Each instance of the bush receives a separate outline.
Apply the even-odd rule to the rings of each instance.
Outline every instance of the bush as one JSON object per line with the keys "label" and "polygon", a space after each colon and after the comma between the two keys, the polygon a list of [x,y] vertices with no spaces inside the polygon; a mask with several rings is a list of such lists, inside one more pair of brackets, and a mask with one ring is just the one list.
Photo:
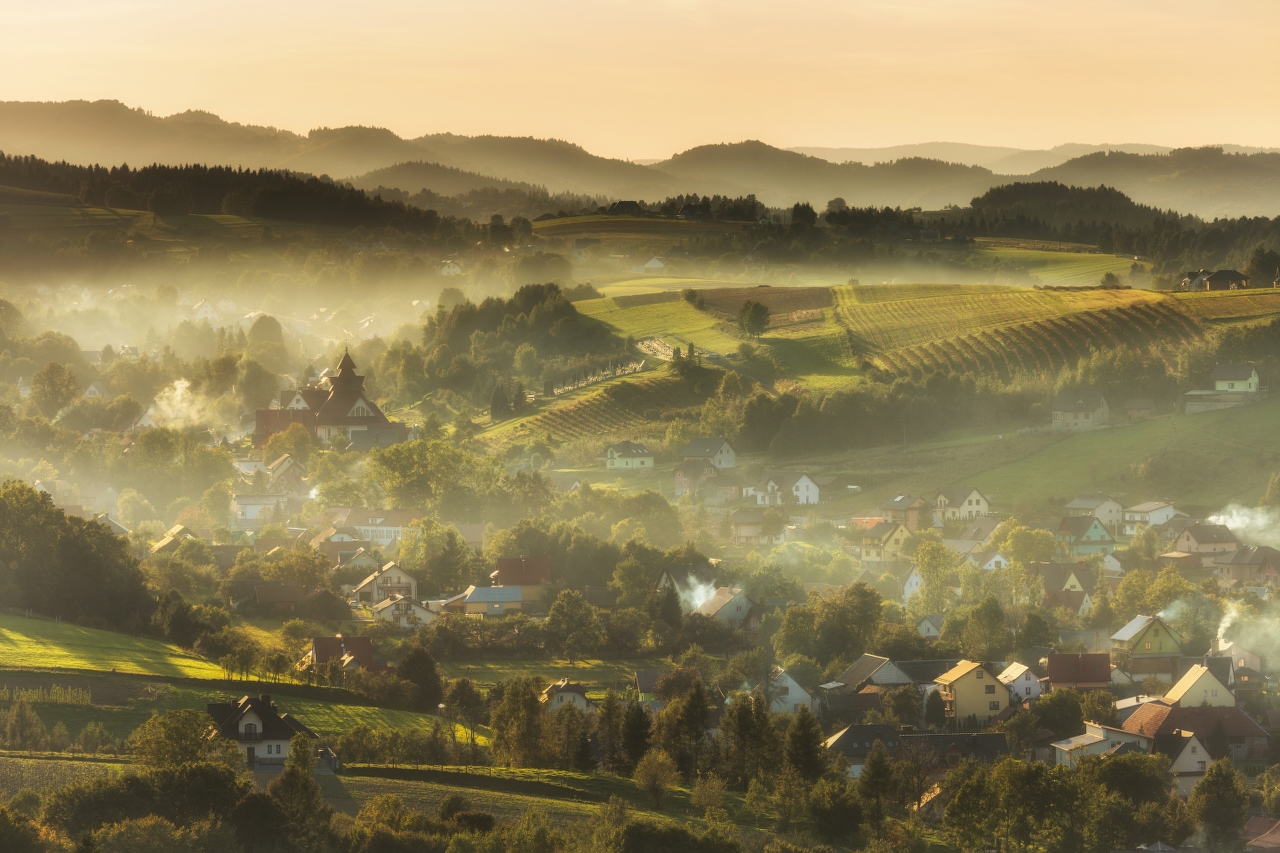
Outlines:
{"label": "bush", "polygon": [[647,752],[637,765],[632,778],[639,789],[649,796],[655,809],[659,809],[663,798],[677,783],[679,775],[675,761],[664,751],[655,749]]}
{"label": "bush", "polygon": [[470,801],[460,794],[454,794],[447,795],[438,807],[438,818],[445,821],[452,819],[455,815],[465,812],[470,811],[471,807]]}
{"label": "bush", "polygon": [[462,811],[452,814],[451,821],[462,829],[479,833],[486,833],[492,830],[496,824],[496,818],[492,813],[481,811]]}

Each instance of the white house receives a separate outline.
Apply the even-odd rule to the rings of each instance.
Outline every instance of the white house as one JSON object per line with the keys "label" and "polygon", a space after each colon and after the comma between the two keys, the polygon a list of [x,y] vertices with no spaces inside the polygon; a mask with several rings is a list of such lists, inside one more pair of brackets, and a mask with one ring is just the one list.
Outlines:
{"label": "white house", "polygon": [[1131,537],[1136,535],[1140,528],[1161,525],[1176,517],[1188,517],[1186,513],[1175,508],[1171,503],[1160,501],[1150,501],[1133,506],[1124,509],[1123,514],[1124,519],[1123,528],[1124,535]]}
{"label": "white house", "polygon": [[576,682],[572,682],[566,677],[546,687],[542,692],[541,701],[549,712],[565,705],[574,705],[584,712],[595,710],[596,706],[588,697],[584,686]]}
{"label": "white house", "polygon": [[379,604],[394,595],[400,595],[413,601],[417,599],[416,579],[403,570],[398,562],[390,561],[364,579],[360,584],[355,587],[354,594],[358,600],[372,604]]}
{"label": "white house", "polygon": [[1259,390],[1259,378],[1256,370],[1252,364],[1229,364],[1216,366],[1211,376],[1215,391],[1224,392],[1235,392],[1254,393]]}
{"label": "white house", "polygon": [[111,396],[108,390],[102,382],[95,380],[88,385],[84,392],[84,396],[89,399],[98,400],[96,399],[109,400]]}
{"label": "white house", "polygon": [[716,469],[734,468],[736,464],[736,451],[730,442],[721,436],[713,438],[699,438],[691,440],[681,451],[681,458],[686,461],[701,459],[709,460]]}
{"label": "white house", "polygon": [[1006,686],[1015,698],[1022,700],[1039,698],[1041,691],[1040,679],[1030,668],[1023,664],[1014,662],[1010,664],[997,676],[998,680]]}
{"label": "white house", "polygon": [[1259,655],[1237,643],[1219,638],[1210,640],[1210,656],[1230,658],[1235,669],[1251,669],[1260,673],[1264,672],[1265,660]]}
{"label": "white house", "polygon": [[1089,755],[1100,755],[1125,744],[1132,744],[1144,752],[1150,753],[1154,743],[1153,737],[1091,722],[1086,722],[1086,734],[1054,742],[1052,746],[1054,750],[1056,764],[1075,767],[1081,759]]}
{"label": "white house", "polygon": [[300,733],[317,740],[317,735],[289,714],[279,714],[269,695],[245,696],[236,702],[207,704],[207,712],[214,722],[220,736],[236,742],[249,768],[254,769],[264,765],[283,765],[290,752],[291,739]]}
{"label": "white house", "polygon": [[209,322],[212,325],[217,325],[221,319],[221,314],[214,304],[205,299],[201,299],[191,310],[192,318],[198,322],[203,321]]}
{"label": "white house", "polygon": [[373,605],[371,609],[374,616],[378,620],[391,623],[405,629],[412,629],[429,624],[438,618],[438,614],[410,598],[400,594],[394,593],[378,603]]}
{"label": "white house", "polygon": [[230,526],[234,529],[243,530],[256,530],[266,525],[274,516],[282,520],[288,514],[288,495],[282,494],[268,494],[238,494],[232,497]]}
{"label": "white house", "polygon": [[1177,751],[1177,757],[1171,762],[1170,769],[1174,777],[1177,791],[1181,797],[1188,797],[1197,783],[1204,777],[1208,764],[1213,760],[1202,743],[1193,732],[1181,729],[1174,733],[1182,737],[1182,748]]}
{"label": "white house", "polygon": [[442,262],[440,269],[440,276],[450,277],[462,274],[462,268],[459,262],[450,258]]}
{"label": "white house", "polygon": [[231,299],[225,295],[219,295],[213,301],[215,308],[222,314],[228,314],[236,311],[237,307],[236,303]]}
{"label": "white house", "polygon": [[1061,392],[1055,397],[1052,410],[1052,425],[1054,429],[1071,430],[1089,429],[1109,424],[1109,406],[1102,392],[1090,390],[1076,392]]}
{"label": "white house", "polygon": [[944,617],[942,614],[929,614],[921,617],[916,624],[917,632],[922,636],[928,639],[935,639],[940,635]]}
{"label": "white house", "polygon": [[980,569],[986,571],[994,571],[1008,566],[1010,560],[997,552],[985,552],[973,551],[968,556],[969,561],[976,565]]}
{"label": "white house", "polygon": [[1079,496],[1065,506],[1067,516],[1089,516],[1099,519],[1107,530],[1113,532],[1118,531],[1123,520],[1124,510],[1122,505],[1110,497],[1099,495],[1093,496]]}
{"label": "white house", "polygon": [[729,587],[720,587],[697,608],[696,612],[713,618],[733,628],[751,632],[759,632],[759,623],[754,604],[741,589]]}
{"label": "white house", "polygon": [[904,604],[913,596],[921,591],[923,587],[923,576],[916,565],[912,565],[906,576],[902,580],[902,603]]}
{"label": "white house", "polygon": [[397,510],[354,510],[347,516],[346,525],[354,528],[360,535],[361,540],[384,546],[401,539],[406,529],[426,514],[420,510]]}
{"label": "white house", "polygon": [[760,484],[751,490],[759,506],[781,505],[785,502],[803,505],[815,505],[819,503],[819,486],[804,472],[773,472],[766,475]]}
{"label": "white house", "polygon": [[770,711],[774,713],[783,711],[795,713],[803,706],[813,707],[813,696],[783,669],[775,668],[770,677]]}
{"label": "white house", "polygon": [[931,500],[936,512],[943,521],[969,520],[985,516],[990,512],[989,499],[975,488],[968,485],[942,489],[935,493]]}
{"label": "white house", "polygon": [[646,273],[658,273],[665,269],[665,263],[657,257],[653,257],[643,265],[642,270]]}
{"label": "white house", "polygon": [[603,463],[604,467],[612,469],[653,469],[655,456],[645,445],[629,441],[622,441],[608,447],[597,459]]}

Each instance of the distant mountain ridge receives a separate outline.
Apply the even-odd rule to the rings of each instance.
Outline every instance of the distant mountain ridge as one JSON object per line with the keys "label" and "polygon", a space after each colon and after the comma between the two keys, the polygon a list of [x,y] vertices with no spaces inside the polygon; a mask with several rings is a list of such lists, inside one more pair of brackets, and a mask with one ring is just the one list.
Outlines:
{"label": "distant mountain ridge", "polygon": [[783,207],[805,200],[820,208],[837,196],[851,205],[935,209],[968,203],[991,188],[1025,180],[1118,188],[1138,203],[1210,218],[1280,214],[1280,153],[1230,146],[1211,149],[1173,149],[1152,145],[1063,145],[1043,151],[942,142],[881,148],[809,148],[786,150],[755,141],[698,146],[662,161],[639,163],[597,156],[572,143],[551,139],[441,134],[405,139],[387,129],[366,127],[318,128],[304,135],[274,128],[232,123],[198,109],[161,118],[114,101],[0,102],[0,151],[84,164],[200,163],[293,170],[347,180],[362,188],[393,187],[411,194],[426,189],[441,195],[529,186],[596,197],[656,200],[679,194],[756,195],[764,204]]}

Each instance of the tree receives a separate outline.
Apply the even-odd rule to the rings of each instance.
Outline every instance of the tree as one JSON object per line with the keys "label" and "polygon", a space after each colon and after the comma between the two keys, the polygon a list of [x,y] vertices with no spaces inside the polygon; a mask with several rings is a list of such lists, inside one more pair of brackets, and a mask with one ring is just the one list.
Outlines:
{"label": "tree", "polygon": [[1201,825],[1208,848],[1212,851],[1236,851],[1243,848],[1241,834],[1245,824],[1250,800],[1249,789],[1244,775],[1235,770],[1229,757],[1213,762],[1202,779],[1194,787],[1188,800],[1188,806],[1195,820]]}
{"label": "tree", "polygon": [[51,362],[32,376],[30,398],[33,405],[47,418],[53,419],[58,412],[78,398],[81,393],[79,380],[70,369],[56,362]]}
{"label": "tree", "polygon": [[1007,638],[1004,614],[998,600],[993,596],[988,596],[970,615],[962,637],[963,645],[969,655],[979,659],[990,659],[996,651],[1006,648]]}
{"label": "tree", "polygon": [[130,750],[138,763],[151,768],[175,768],[198,762],[212,762],[238,769],[245,762],[235,742],[213,735],[213,726],[207,713],[193,709],[180,709],[153,715],[132,734],[129,740]]}
{"label": "tree", "polygon": [[1082,716],[1083,720],[1110,726],[1119,726],[1119,721],[1115,697],[1112,692],[1105,690],[1092,690],[1084,693],[1080,701]]}
{"label": "tree", "polygon": [[919,738],[904,738],[899,741],[898,747],[893,757],[895,776],[902,794],[918,805],[929,789],[932,776],[946,766],[942,757],[934,746]]}
{"label": "tree", "polygon": [[930,693],[925,702],[925,720],[927,725],[934,728],[940,728],[945,725],[946,721],[945,712],[945,704],[939,692],[935,690]]}
{"label": "tree", "polygon": [[867,819],[878,826],[884,821],[884,799],[893,795],[894,777],[893,768],[887,748],[881,739],[877,738],[873,743],[858,779],[858,791],[863,802],[867,804]]}
{"label": "tree", "polygon": [[47,848],[41,840],[39,830],[31,821],[27,820],[3,807],[0,807],[0,848],[8,853],[39,853]]}
{"label": "tree", "polygon": [[902,724],[917,725],[922,715],[922,706],[920,694],[913,684],[905,684],[884,693],[882,698],[885,711]]}
{"label": "tree", "polygon": [[624,770],[626,763],[626,754],[624,748],[624,729],[626,708],[614,690],[610,687],[597,710],[596,735],[601,748],[603,769],[607,772],[617,774]]}
{"label": "tree", "polygon": [[269,465],[286,455],[305,466],[309,464],[311,457],[316,445],[309,430],[300,423],[292,423],[285,430],[272,434],[265,445],[262,454],[263,462]]}
{"label": "tree", "polygon": [[14,700],[5,719],[4,730],[4,742],[7,749],[17,750],[36,751],[45,749],[48,743],[48,736],[44,724],[30,707],[24,698],[20,697]]}
{"label": "tree", "polygon": [[839,842],[853,835],[858,829],[862,821],[862,810],[853,782],[847,779],[823,779],[816,784],[808,796],[808,814],[819,834],[827,841]]}
{"label": "tree", "polygon": [[536,677],[518,676],[505,685],[501,702],[492,714],[491,728],[493,732],[492,748],[495,762],[510,767],[537,767],[542,763],[545,746],[545,715],[540,698],[543,682]]}
{"label": "tree", "polygon": [[470,678],[463,677],[451,682],[444,701],[451,716],[464,722],[467,726],[470,747],[473,755],[475,748],[475,728],[482,721],[485,709],[484,698]]}
{"label": "tree", "polygon": [[546,636],[568,659],[573,666],[579,654],[592,652],[598,645],[600,638],[600,623],[594,607],[588,603],[578,590],[564,590],[557,597],[548,613],[546,624]]}
{"label": "tree", "polygon": [[443,690],[440,676],[436,663],[427,650],[419,645],[415,645],[405,655],[396,668],[396,676],[414,685],[413,706],[416,710],[435,713],[443,698]]}
{"label": "tree", "polygon": [[608,587],[618,594],[618,604],[620,608],[643,607],[648,597],[653,590],[653,584],[650,571],[636,557],[627,557],[616,565]]}
{"label": "tree", "polygon": [[290,828],[290,836],[304,846],[311,846],[306,842],[317,837],[328,824],[333,809],[325,803],[323,795],[315,778],[315,753],[311,738],[307,734],[298,733],[291,739],[284,769],[268,786],[267,791],[280,807]]}
{"label": "tree", "polygon": [[791,222],[793,226],[814,226],[817,222],[817,214],[810,203],[806,202],[801,203],[797,202],[793,207],[791,213]]}
{"label": "tree", "polygon": [[505,388],[500,384],[494,386],[490,401],[490,416],[492,421],[497,422],[505,419],[511,416],[512,412],[512,406]]}
{"label": "tree", "polygon": [[791,767],[808,782],[814,782],[823,775],[827,765],[827,755],[822,730],[816,718],[808,706],[802,704],[793,717],[785,736],[785,757],[787,766]]}
{"label": "tree", "polygon": [[633,780],[639,789],[649,796],[655,810],[661,808],[661,801],[679,780],[679,773],[676,764],[664,750],[651,750],[639,761],[633,774]]}
{"label": "tree", "polygon": [[652,732],[652,720],[649,710],[638,702],[632,701],[627,706],[623,722],[622,745],[629,763],[633,768],[650,748]]}
{"label": "tree", "polygon": [[955,597],[953,576],[956,556],[953,550],[934,540],[928,540],[921,543],[917,548],[914,559],[922,580],[921,591],[908,602],[912,612],[922,615],[942,613],[951,607]]}
{"label": "tree", "polygon": [[770,309],[762,303],[752,300],[747,300],[739,311],[739,325],[742,330],[751,337],[758,339],[769,326],[770,318]]}

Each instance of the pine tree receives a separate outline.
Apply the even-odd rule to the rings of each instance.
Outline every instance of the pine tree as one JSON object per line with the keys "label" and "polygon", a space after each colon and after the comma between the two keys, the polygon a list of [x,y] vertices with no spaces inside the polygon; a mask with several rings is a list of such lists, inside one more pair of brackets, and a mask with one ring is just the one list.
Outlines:
{"label": "pine tree", "polygon": [[877,825],[881,824],[884,816],[883,803],[885,798],[891,796],[894,783],[894,773],[888,751],[883,741],[877,738],[868,754],[858,779],[859,794],[866,805],[868,821]]}
{"label": "pine tree", "polygon": [[652,736],[652,719],[646,707],[634,701],[628,705],[623,719],[622,746],[629,764],[634,767],[650,748]]}
{"label": "pine tree", "polygon": [[816,718],[807,705],[800,705],[786,733],[785,744],[785,756],[787,765],[793,768],[806,781],[813,782],[821,777],[826,768],[826,752],[822,730]]}
{"label": "pine tree", "polygon": [[614,690],[609,689],[599,707],[597,714],[596,734],[601,746],[603,766],[606,772],[618,774],[623,772],[627,763],[623,740],[626,709]]}
{"label": "pine tree", "polygon": [[43,723],[31,708],[25,699],[19,698],[12,703],[4,724],[4,739],[6,748],[16,750],[41,750],[46,747],[48,739],[47,731]]}
{"label": "pine tree", "polygon": [[934,728],[941,728],[946,724],[945,711],[945,704],[939,692],[936,689],[929,694],[925,704],[925,720],[927,725]]}

